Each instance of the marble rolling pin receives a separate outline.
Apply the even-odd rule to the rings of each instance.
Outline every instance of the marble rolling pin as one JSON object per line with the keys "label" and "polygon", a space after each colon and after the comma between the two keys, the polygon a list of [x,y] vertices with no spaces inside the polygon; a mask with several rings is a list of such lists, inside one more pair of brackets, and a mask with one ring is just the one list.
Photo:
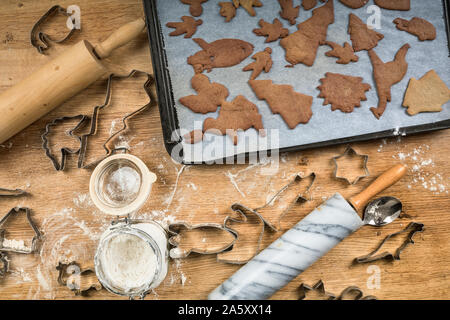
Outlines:
{"label": "marble rolling pin", "polygon": [[140,34],[145,28],[145,20],[140,18],[123,26],[110,35],[105,41],[94,47],[87,41],[81,41],[73,46],[14,86],[0,93],[0,144],[25,128],[100,78],[108,76],[110,73],[100,60],[108,57],[113,50],[126,44]]}
{"label": "marble rolling pin", "polygon": [[269,298],[277,291],[286,285],[344,239],[361,227],[363,223],[357,212],[365,206],[370,199],[402,178],[406,172],[406,167],[402,165],[397,165],[386,172],[382,175],[360,194],[352,198],[347,202],[338,192],[307,216],[268,247],[256,256],[207,296],[211,300],[260,300]]}

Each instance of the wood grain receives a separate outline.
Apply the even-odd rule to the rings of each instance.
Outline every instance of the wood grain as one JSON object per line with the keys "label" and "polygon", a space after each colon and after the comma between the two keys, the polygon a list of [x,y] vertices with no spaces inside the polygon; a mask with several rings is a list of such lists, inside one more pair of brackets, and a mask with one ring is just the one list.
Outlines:
{"label": "wood grain", "polygon": [[[236,201],[251,207],[259,207],[297,173],[315,172],[318,176],[312,191],[312,200],[303,205],[294,206],[282,220],[280,233],[265,231],[262,246],[266,246],[306,215],[326,198],[338,191],[348,198],[358,193],[389,167],[401,162],[410,166],[406,177],[382,194],[399,197],[403,202],[405,211],[412,219],[401,219],[381,229],[365,226],[343,242],[273,297],[277,299],[298,299],[297,287],[302,281],[311,285],[321,278],[328,291],[338,294],[349,285],[359,286],[364,292],[385,299],[449,299],[450,234],[449,191],[450,164],[448,160],[450,149],[450,130],[411,136],[354,144],[356,151],[370,156],[368,164],[371,176],[352,186],[333,178],[332,158],[346,150],[344,145],[282,155],[276,174],[264,175],[263,166],[234,165],[200,166],[187,167],[175,187],[179,166],[171,160],[164,147],[158,110],[153,108],[131,120],[131,131],[125,137],[132,148],[131,152],[142,159],[158,177],[151,196],[138,216],[182,220],[194,224],[203,222],[220,223],[231,213],[229,207]],[[41,148],[41,135],[46,124],[57,117],[91,113],[94,106],[101,104],[104,98],[105,82],[100,80],[5,143],[0,148],[0,186],[6,188],[24,188],[31,194],[27,197],[0,199],[0,210],[5,213],[14,206],[28,206],[45,236],[40,254],[28,255],[10,254],[12,272],[0,281],[0,299],[89,299],[74,296],[68,289],[57,285],[55,266],[63,257],[76,259],[80,262],[92,261],[98,237],[110,222],[110,218],[98,212],[89,200],[88,187],[91,170],[76,170],[76,157],[69,157],[66,172],[56,172]],[[55,45],[43,56],[29,45],[29,32],[33,24],[55,1],[3,0],[0,6],[0,92],[10,87],[63,50],[83,39],[88,39],[94,44],[99,43],[122,24],[142,16],[143,10],[141,0],[80,0],[75,3],[81,7],[82,30],[65,44]],[[237,270],[240,266],[217,263],[215,255],[205,256],[192,254],[186,259],[171,263],[168,278],[146,299],[205,299],[208,293]],[[370,273],[369,265],[352,265],[352,260],[371,251],[385,235],[403,229],[411,220],[424,223],[426,231],[415,236],[415,242],[402,253],[401,260],[389,263],[379,262],[372,264],[381,271],[379,288],[368,288]],[[147,40],[144,34],[130,44],[115,51],[107,61],[109,67],[122,71],[136,69],[152,71]],[[112,103],[118,109],[112,109],[102,124],[106,131],[122,114],[120,106],[133,107],[144,105],[146,96],[140,93],[142,79],[130,79],[126,85],[115,88]],[[49,33],[56,36],[64,34],[64,19],[58,19],[46,26]],[[12,221],[16,227],[13,237],[30,234],[24,221]],[[103,290],[90,296],[95,299],[122,299]],[[66,7],[74,2],[63,0],[57,3]],[[229,174],[234,178],[239,190],[231,183]],[[308,165],[304,165],[303,158],[308,158]]]}

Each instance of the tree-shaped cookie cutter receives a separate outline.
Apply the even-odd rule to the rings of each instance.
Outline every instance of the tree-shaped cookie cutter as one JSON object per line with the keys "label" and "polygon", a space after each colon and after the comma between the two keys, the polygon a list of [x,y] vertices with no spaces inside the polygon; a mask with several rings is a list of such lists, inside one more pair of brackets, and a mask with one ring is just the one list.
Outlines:
{"label": "tree-shaped cookie cutter", "polygon": [[[366,177],[370,176],[370,174],[367,165],[369,157],[368,155],[359,154],[349,145],[346,149],[344,153],[338,156],[332,158],[335,165],[335,167],[333,175],[336,179],[339,179],[347,181],[349,185],[355,185],[362,179]],[[363,168],[365,173],[362,175],[355,178],[355,180],[351,181],[346,177],[338,175],[338,168],[339,170],[338,160],[344,157],[348,156],[349,155],[354,155],[359,157],[363,159]]]}

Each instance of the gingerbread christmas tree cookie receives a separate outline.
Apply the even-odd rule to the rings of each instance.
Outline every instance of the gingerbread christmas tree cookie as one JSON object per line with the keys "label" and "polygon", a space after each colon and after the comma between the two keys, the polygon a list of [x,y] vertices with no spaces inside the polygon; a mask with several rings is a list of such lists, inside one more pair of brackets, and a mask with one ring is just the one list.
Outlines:
{"label": "gingerbread christmas tree cookie", "polygon": [[289,85],[279,85],[273,84],[272,80],[250,80],[249,83],[259,100],[266,100],[273,114],[280,114],[290,129],[294,129],[297,125],[301,123],[305,124],[308,123],[312,116],[312,112],[311,108],[313,100],[313,97],[299,93],[294,91],[293,87]]}
{"label": "gingerbread christmas tree cookie", "polygon": [[212,118],[208,118],[204,121],[203,128],[204,132],[214,129],[223,135],[228,134],[233,141],[234,145],[237,145],[238,139],[237,130],[246,130],[252,127],[260,131],[260,134],[265,134],[263,130],[262,116],[259,114],[257,106],[241,95],[239,95],[231,102],[224,102],[222,105],[217,119]]}
{"label": "gingerbread christmas tree cookie", "polygon": [[197,30],[197,27],[201,25],[204,22],[200,19],[196,20],[193,18],[189,16],[184,16],[180,19],[184,22],[169,22],[165,25],[170,28],[174,28],[176,29],[169,34],[171,36],[178,36],[182,34],[185,34],[184,38],[190,38],[194,35]]}
{"label": "gingerbread christmas tree cookie", "polygon": [[268,43],[268,42],[272,42],[284,37],[288,36],[289,32],[288,28],[283,28],[283,24],[276,18],[275,17],[272,24],[261,19],[259,20],[259,24],[260,28],[254,29],[253,31],[256,35],[261,36],[265,36],[266,38],[265,42]]}
{"label": "gingerbread christmas tree cookie", "polygon": [[434,70],[431,70],[418,80],[411,78],[407,89],[403,103],[403,106],[408,108],[407,111],[409,115],[415,115],[422,112],[438,112],[442,111],[442,107],[446,102],[450,100],[450,91],[446,84],[441,79]]}
{"label": "gingerbread christmas tree cookie", "polygon": [[244,67],[243,71],[253,71],[250,79],[253,80],[257,78],[261,73],[263,70],[267,73],[269,72],[273,64],[273,62],[271,58],[272,49],[270,48],[265,48],[265,50],[261,52],[256,53],[252,58],[252,59],[257,60],[256,61]]}
{"label": "gingerbread christmas tree cookie", "polygon": [[280,45],[285,49],[285,59],[292,65],[302,63],[308,66],[312,66],[315,60],[320,42],[325,41],[327,33],[328,26],[334,22],[334,9],[333,0],[329,0],[326,4],[313,10],[311,18],[301,23],[297,26],[298,30],[280,41]]}
{"label": "gingerbread christmas tree cookie", "polygon": [[180,103],[195,112],[204,114],[210,112],[215,112],[220,105],[225,101],[229,94],[228,89],[224,86],[220,84],[216,83],[211,83],[208,77],[202,74],[196,74],[191,80],[191,84],[193,89],[197,92],[197,95],[192,95],[180,98]]}
{"label": "gingerbread christmas tree cookie", "polygon": [[360,107],[360,102],[367,100],[365,92],[371,89],[370,84],[363,83],[363,79],[360,77],[356,77],[333,73],[326,73],[325,78],[319,80],[323,84],[317,88],[321,91],[319,97],[325,99],[323,105],[331,104],[332,111],[339,110],[346,113],[352,113],[355,107]]}
{"label": "gingerbread christmas tree cookie", "polygon": [[348,34],[349,32],[351,38],[354,51],[358,52],[364,50],[370,50],[377,46],[378,42],[384,38],[384,35],[375,31],[370,29],[363,21],[354,14],[350,14],[349,17]]}

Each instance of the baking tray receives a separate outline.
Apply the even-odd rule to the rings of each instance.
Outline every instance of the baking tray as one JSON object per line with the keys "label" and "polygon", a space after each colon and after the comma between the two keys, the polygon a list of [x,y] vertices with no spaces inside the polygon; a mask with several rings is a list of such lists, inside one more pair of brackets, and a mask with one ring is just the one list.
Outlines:
{"label": "baking tray", "polygon": [[[319,108],[313,104],[313,117],[318,113],[326,113],[332,117],[333,125],[344,126],[349,133],[340,137],[327,139],[322,137],[319,141],[301,143],[287,142],[279,148],[279,152],[286,152],[392,137],[400,134],[407,135],[450,128],[450,103],[447,103],[441,113],[420,114],[417,118],[408,116],[401,104],[410,77],[420,78],[429,70],[434,68],[445,82],[449,84],[449,37],[448,0],[430,0],[425,7],[422,2],[412,1],[411,11],[407,12],[382,10],[382,18],[383,30],[377,30],[386,35],[375,50],[384,61],[392,60],[395,53],[402,44],[408,42],[413,46],[428,46],[434,53],[432,66],[420,68],[417,63],[411,63],[410,52],[407,57],[409,70],[402,82],[392,88],[393,98],[381,120],[376,120],[368,109],[372,106],[376,106],[378,100],[373,79],[360,74],[353,74],[350,68],[361,68],[361,62],[371,74],[372,68],[365,51],[358,53],[361,61],[353,66],[336,65],[334,58],[324,57],[324,52],[331,49],[325,46],[319,48],[316,61],[313,67],[298,65],[291,69],[300,74],[309,68],[313,68],[321,61],[325,61],[330,70],[323,71],[313,84],[314,88],[320,84],[319,80],[328,71],[364,77],[364,82],[371,84],[372,89],[368,95],[369,100],[365,102],[351,114],[362,110],[366,113],[357,115],[365,122],[364,127],[370,128],[380,126],[385,128],[371,132],[351,132],[354,126],[341,119],[349,116],[330,111],[330,106],[322,106],[323,99],[317,98],[318,91],[306,92],[298,89],[296,85],[305,83],[299,79],[295,83],[273,79],[273,70],[268,74],[263,74],[257,79],[272,79],[277,84],[291,84],[297,92],[312,95]],[[207,117],[217,117],[218,112],[206,115],[191,115],[186,113],[191,111],[179,105],[178,100],[181,95],[195,94],[190,84],[190,79],[194,74],[192,67],[185,62],[188,57],[201,49],[191,40],[180,37],[167,37],[171,30],[164,26],[169,21],[179,21],[182,15],[189,15],[189,7],[178,0],[143,0],[147,23],[154,74],[156,79],[158,100],[165,146],[169,154],[177,161],[185,164],[212,162],[222,163],[223,159],[242,155],[239,148],[232,147],[229,137],[223,136],[223,143],[228,151],[212,158],[198,157],[191,155],[187,156],[186,147],[180,132],[180,123],[189,123],[197,116],[200,124]],[[252,18],[242,9],[238,9],[236,17],[229,23],[225,23],[219,12],[218,0],[210,0],[203,5],[204,11],[200,17],[204,22],[192,38],[200,37],[209,42],[225,37],[243,39],[255,45],[254,54],[267,46],[280,48],[272,56],[276,64],[284,63],[282,67],[287,64],[284,60],[284,51],[276,41],[270,45],[264,43],[264,38],[253,36],[251,41],[241,34],[244,28],[236,28],[236,23],[244,24],[250,30],[257,27],[257,23],[260,18],[270,21],[277,16],[292,33],[297,30],[295,26],[291,26],[278,15],[279,9],[278,0],[264,0],[262,8],[256,8],[257,16]],[[398,31],[392,23],[393,17],[409,19],[415,16],[420,16],[430,21],[436,26],[438,35],[437,40],[419,43],[417,38],[405,32]],[[343,43],[350,40],[346,30],[349,11],[361,17],[367,16],[367,6],[357,10],[351,10],[335,0],[335,23],[329,26],[327,40]],[[266,103],[257,99],[248,89],[243,95],[258,106],[265,126],[268,121],[270,129],[284,124],[278,115],[272,115]],[[219,78],[227,72],[241,72],[239,76],[246,82],[250,75],[239,70],[252,61],[250,57],[239,65],[231,68],[215,69],[210,73],[203,72],[213,81],[229,86],[224,79]],[[384,125],[379,125],[380,121],[389,121],[389,111],[401,112],[405,121],[391,121]],[[389,50],[381,45],[392,32],[397,36],[395,47]],[[297,24],[309,18],[312,11],[305,11],[301,8]],[[257,147],[244,152],[246,156],[265,148]],[[229,101],[242,92],[234,92],[230,88]],[[204,33],[212,29],[206,26],[214,21],[214,32]],[[171,63],[175,60],[184,61],[183,66]],[[418,119],[417,124],[409,125],[411,119]],[[330,30],[335,24],[339,25],[335,31]],[[299,132],[288,131],[292,137]],[[283,52],[276,62],[279,50]],[[300,4],[300,0],[294,0],[295,5]],[[337,15],[342,11],[348,11],[344,14]],[[309,124],[297,126],[303,128]],[[344,21],[337,20],[344,16]],[[201,152],[206,147],[200,146]],[[436,47],[440,51],[436,55]],[[199,129],[193,127],[186,130]],[[193,145],[186,145],[192,149]],[[199,147],[194,145],[198,152]]]}

